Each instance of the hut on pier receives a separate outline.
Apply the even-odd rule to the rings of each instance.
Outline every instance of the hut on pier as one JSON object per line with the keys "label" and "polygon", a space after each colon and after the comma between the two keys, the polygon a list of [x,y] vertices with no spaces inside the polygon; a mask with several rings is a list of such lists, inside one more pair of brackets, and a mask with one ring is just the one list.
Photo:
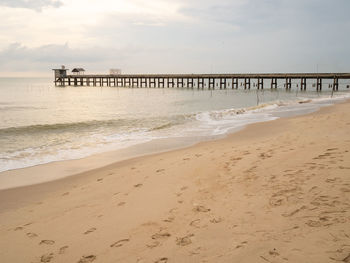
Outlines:
{"label": "hut on pier", "polygon": [[83,75],[85,71],[83,68],[74,68],[72,71],[73,74],[78,75]]}
{"label": "hut on pier", "polygon": [[54,70],[55,78],[55,79],[60,78],[65,78],[67,76],[67,72],[68,68],[67,70],[63,64],[60,69],[52,69]]}

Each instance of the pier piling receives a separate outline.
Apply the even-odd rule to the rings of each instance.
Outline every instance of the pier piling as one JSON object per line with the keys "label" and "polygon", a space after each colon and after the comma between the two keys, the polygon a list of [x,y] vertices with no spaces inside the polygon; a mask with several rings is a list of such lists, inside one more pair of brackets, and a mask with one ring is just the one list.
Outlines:
{"label": "pier piling", "polygon": [[272,78],[271,81],[271,89],[277,89],[277,78]]}

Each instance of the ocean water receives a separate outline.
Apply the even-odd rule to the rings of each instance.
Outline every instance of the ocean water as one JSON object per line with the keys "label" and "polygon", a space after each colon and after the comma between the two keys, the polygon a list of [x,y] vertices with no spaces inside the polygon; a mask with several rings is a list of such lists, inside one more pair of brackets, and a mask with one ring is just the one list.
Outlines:
{"label": "ocean water", "polygon": [[267,83],[263,91],[238,89],[214,90],[202,90],[182,88],[127,88],[105,87],[54,87],[52,78],[0,78],[0,172],[20,168],[57,161],[81,158],[97,153],[121,149],[158,139],[195,137],[199,140],[222,135],[241,128],[250,123],[272,120],[281,117],[310,112],[350,96],[347,82],[341,80],[339,91],[333,94],[324,80],[323,92],[316,92],[311,80],[305,92],[300,92],[294,82],[291,91],[284,91],[283,86],[276,90],[269,90]]}

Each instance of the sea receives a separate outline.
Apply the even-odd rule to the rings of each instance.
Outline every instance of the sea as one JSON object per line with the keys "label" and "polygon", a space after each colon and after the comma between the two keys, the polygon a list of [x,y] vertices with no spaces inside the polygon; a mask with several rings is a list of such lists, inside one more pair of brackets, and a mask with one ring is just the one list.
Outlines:
{"label": "sea", "polygon": [[309,113],[317,110],[321,107],[342,101],[350,97],[349,83],[340,80],[338,92],[333,92],[328,83],[324,80],[322,92],[317,92],[313,82],[307,83],[307,91],[299,91],[298,82],[293,82],[291,91],[285,91],[282,81],[277,89],[271,89],[265,84],[265,90],[257,90],[252,83],[251,90],[246,90],[241,86],[237,89],[228,89],[202,90],[187,88],[139,88],[117,87],[54,87],[53,78],[0,78],[0,172],[54,162],[66,160],[78,159],[100,153],[140,146],[155,141],[170,139],[174,141],[191,143],[216,138],[241,129],[251,123],[268,121],[283,117]]}

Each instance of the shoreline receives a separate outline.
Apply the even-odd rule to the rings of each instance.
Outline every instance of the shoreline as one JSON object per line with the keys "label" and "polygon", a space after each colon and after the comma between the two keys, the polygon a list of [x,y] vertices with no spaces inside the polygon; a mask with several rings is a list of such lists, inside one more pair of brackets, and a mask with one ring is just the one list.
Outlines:
{"label": "shoreline", "polygon": [[[160,139],[160,143],[148,142],[142,144],[151,146],[147,153],[145,152],[140,153],[137,145],[124,149],[96,154],[79,159],[65,160],[48,163],[2,172],[0,174],[5,174],[11,176],[20,176],[18,180],[22,180],[26,173],[32,174],[52,173],[56,174],[65,173],[65,176],[60,177],[40,182],[0,189],[0,200],[8,199],[8,202],[0,203],[0,213],[5,210],[10,209],[13,203],[16,207],[25,205],[44,196],[43,193],[48,193],[55,189],[69,185],[75,182],[79,182],[101,170],[108,170],[110,167],[123,166],[143,158],[152,157],[168,153],[183,151],[208,143],[213,143],[236,138],[242,136],[244,137],[252,133],[252,130],[262,127],[269,126],[269,123],[289,121],[289,119],[300,118],[319,113],[322,114],[321,110],[326,110],[339,104],[350,103],[350,99],[345,99],[344,101],[336,102],[330,105],[322,106],[311,112],[282,117],[272,120],[251,123],[223,135],[209,136],[204,140],[192,140],[179,146],[165,147]],[[18,195],[25,195],[31,198],[18,202]],[[177,144],[175,137],[171,139],[167,138],[166,141],[171,144]],[[164,149],[160,149],[153,150],[154,146],[159,147],[164,147]],[[82,166],[88,167],[82,170]],[[36,196],[37,192],[41,193]]]}
{"label": "shoreline", "polygon": [[36,185],[0,191],[0,248],[0,260],[6,262],[129,262],[321,262],[345,261],[350,255],[349,239],[350,233],[350,179],[348,175],[350,167],[350,141],[348,135],[350,124],[349,100],[309,114],[253,124],[222,139],[203,142],[187,148],[134,158],[59,180]]}
{"label": "shoreline", "polygon": [[[124,148],[97,153],[84,157],[76,159],[63,160],[40,164],[27,167],[19,168],[0,172],[0,191],[39,184],[58,180],[107,166],[112,164],[130,159],[147,156],[190,147],[202,142],[222,139],[247,127],[252,124],[259,123],[259,122],[248,123],[242,126],[230,129],[227,133],[218,135],[208,135],[200,138],[194,137],[173,137],[154,140],[134,145]],[[283,118],[291,118],[311,114],[318,111],[324,107],[328,107],[349,100],[346,98],[341,97],[332,99],[331,98],[330,105],[323,105],[323,100],[329,100],[329,98],[323,98],[319,101],[308,100],[307,103],[313,102],[315,108],[309,109],[293,109],[292,112],[278,112],[271,116],[278,119]],[[35,175],[41,174],[51,169],[50,177],[42,178]],[[264,120],[261,122],[268,122],[272,120]],[[304,104],[299,101],[299,105]],[[299,107],[298,104],[293,107]]]}

